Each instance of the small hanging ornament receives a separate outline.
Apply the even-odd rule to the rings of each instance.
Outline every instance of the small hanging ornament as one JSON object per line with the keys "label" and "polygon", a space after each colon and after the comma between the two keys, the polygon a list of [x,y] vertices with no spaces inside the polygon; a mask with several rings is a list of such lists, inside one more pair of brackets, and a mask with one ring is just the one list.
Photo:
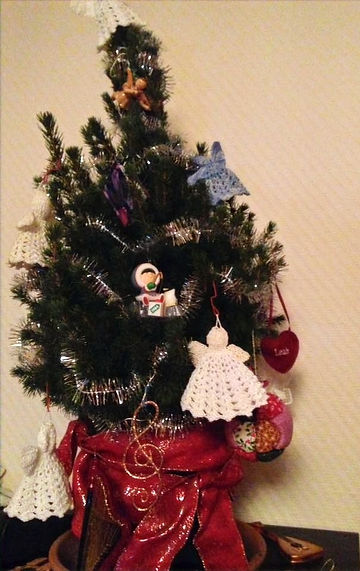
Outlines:
{"label": "small hanging ornament", "polygon": [[10,517],[15,517],[25,522],[35,518],[44,521],[52,516],[63,517],[72,505],[72,500],[68,480],[63,467],[55,454],[56,434],[52,421],[48,420],[41,425],[38,435],[38,447],[32,446],[25,448],[23,452],[22,465],[25,475],[19,486],[5,510]]}
{"label": "small hanging ornament", "polygon": [[123,84],[122,89],[113,93],[112,98],[122,110],[127,111],[130,107],[132,101],[136,100],[141,107],[146,111],[151,111],[151,104],[145,93],[145,89],[147,88],[147,80],[143,78],[134,79],[131,69],[128,67],[127,74],[127,81]]}
{"label": "small hanging ornament", "polygon": [[132,274],[132,283],[140,289],[140,294],[135,298],[139,304],[139,312],[142,317],[178,317],[182,316],[182,311],[178,304],[175,289],[162,290],[163,274],[152,263],[143,263],[136,267]]}
{"label": "small hanging ornament", "polygon": [[210,158],[201,155],[194,158],[195,164],[199,167],[197,171],[188,177],[187,181],[190,186],[194,185],[198,182],[204,180],[208,189],[211,204],[215,205],[221,201],[228,200],[236,195],[249,195],[249,193],[236,175],[230,169],[226,168],[226,162],[224,153],[219,142],[214,142],[211,149],[211,154]]}
{"label": "small hanging ornament", "polygon": [[132,275],[132,282],[136,287],[140,288],[141,292],[136,298],[139,303],[140,316],[163,317],[165,307],[164,300],[164,296],[161,290],[163,275],[157,268],[157,267],[150,263],[143,263],[136,267]]}
{"label": "small hanging ornament", "polygon": [[42,266],[46,265],[43,254],[44,250],[47,246],[46,231],[46,225],[52,216],[52,210],[49,198],[45,191],[40,186],[34,193],[31,205],[31,210],[30,214],[25,216],[18,224],[19,234],[9,256],[9,264],[18,268],[24,268],[28,269],[36,265]]}
{"label": "small hanging ornament", "polygon": [[117,163],[112,168],[103,191],[105,196],[110,203],[122,225],[125,227],[130,223],[130,213],[133,208],[133,203],[128,186],[124,168],[121,164]]}
{"label": "small hanging ornament", "polygon": [[[276,284],[276,291],[282,306],[289,325],[288,329],[282,332],[276,337],[264,337],[260,343],[261,352],[266,362],[275,370],[283,374],[287,373],[293,366],[297,358],[299,350],[299,341],[295,333],[290,328],[290,319],[278,286]],[[269,326],[271,326],[273,317],[273,299],[271,296],[270,305]]]}
{"label": "small hanging ornament", "polygon": [[211,299],[211,303],[216,319],[216,324],[209,332],[206,339],[207,345],[194,341],[189,342],[189,353],[195,368],[181,399],[181,410],[187,410],[196,418],[205,418],[210,421],[215,421],[221,419],[229,421],[238,416],[250,416],[255,408],[267,403],[267,394],[262,384],[257,377],[244,363],[249,360],[250,355],[240,347],[228,343],[228,334],[221,324],[218,310],[215,306],[214,299],[217,295],[216,288],[214,283],[214,295]]}
{"label": "small hanging ornament", "polygon": [[147,74],[145,75],[151,76],[154,70],[157,66],[158,65],[157,56],[146,51],[143,51],[138,54],[137,59],[138,64],[141,70]]}
{"label": "small hanging ornament", "polygon": [[228,421],[237,416],[249,416],[256,407],[266,403],[267,395],[261,383],[251,370],[244,363],[251,357],[248,353],[236,345],[228,345],[228,334],[217,318],[217,323],[210,331],[206,338],[207,346],[197,341],[189,342],[189,352],[195,367],[181,400],[182,410],[187,410],[196,418],[205,418],[210,421],[222,419]]}
{"label": "small hanging ornament", "polygon": [[143,124],[149,132],[154,132],[162,128],[163,122],[160,118],[154,116],[147,113],[143,111],[140,115],[140,118]]}
{"label": "small hanging ornament", "polygon": [[110,68],[109,73],[110,77],[116,77],[120,74],[124,74],[128,69],[130,65],[127,56],[127,51],[125,47],[120,47],[115,50],[116,56],[114,61]]}

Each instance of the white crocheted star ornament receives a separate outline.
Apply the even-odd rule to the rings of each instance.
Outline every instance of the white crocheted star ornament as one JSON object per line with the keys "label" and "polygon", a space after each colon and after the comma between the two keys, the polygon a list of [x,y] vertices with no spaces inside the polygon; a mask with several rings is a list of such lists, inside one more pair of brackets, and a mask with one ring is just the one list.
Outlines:
{"label": "white crocheted star ornament", "polygon": [[35,518],[44,521],[53,516],[63,517],[72,505],[72,500],[68,480],[63,467],[55,453],[56,435],[55,428],[52,422],[46,421],[40,428],[38,435],[38,447],[32,446],[26,447],[23,452],[22,465],[25,474],[18,488],[14,494],[5,510],[10,517],[15,517],[25,522]]}
{"label": "white crocheted star ornament", "polygon": [[136,24],[141,25],[142,23],[135,13],[123,2],[119,0],[71,0],[70,6],[76,13],[90,17],[95,18],[98,26],[98,46],[101,47],[107,42],[111,35],[119,25],[125,27],[131,24]]}
{"label": "white crocheted star ornament", "polygon": [[228,333],[219,323],[210,330],[207,339],[207,346],[195,340],[189,343],[189,352],[195,367],[181,400],[182,410],[187,410],[196,418],[205,418],[210,421],[221,420],[229,421],[238,416],[250,416],[255,408],[267,403],[267,394],[262,384],[255,375],[244,363],[251,356],[240,347],[228,343]]}

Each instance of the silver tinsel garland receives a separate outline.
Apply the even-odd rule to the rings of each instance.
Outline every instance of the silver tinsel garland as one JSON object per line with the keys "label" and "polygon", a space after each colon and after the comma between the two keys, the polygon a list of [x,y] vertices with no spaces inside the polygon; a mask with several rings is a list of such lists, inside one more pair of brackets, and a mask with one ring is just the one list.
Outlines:
{"label": "silver tinsel garland", "polygon": [[189,242],[199,243],[201,235],[201,230],[199,227],[199,220],[191,218],[189,219],[180,218],[182,219],[177,219],[165,225],[162,231],[166,230],[165,231],[165,236],[170,237],[172,240],[173,246],[180,246],[185,244]]}
{"label": "silver tinsel garland", "polygon": [[94,292],[98,295],[105,298],[110,303],[116,303],[119,310],[122,315],[127,315],[123,300],[114,290],[110,288],[106,281],[108,274],[105,272],[98,270],[96,266],[96,262],[87,258],[81,258],[80,256],[74,255],[71,262],[83,270],[85,279],[90,283]]}
{"label": "silver tinsel garland", "polygon": [[193,276],[187,279],[184,283],[181,289],[179,299],[179,306],[181,310],[182,317],[187,318],[191,317],[197,310],[200,306],[203,300],[204,294],[199,281],[197,277]]}

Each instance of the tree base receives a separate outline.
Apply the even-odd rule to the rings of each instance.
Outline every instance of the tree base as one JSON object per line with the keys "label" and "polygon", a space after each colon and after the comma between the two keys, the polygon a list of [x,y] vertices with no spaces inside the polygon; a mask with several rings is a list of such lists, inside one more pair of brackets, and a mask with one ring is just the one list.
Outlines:
{"label": "tree base", "polygon": [[[76,568],[79,545],[79,541],[69,530],[63,534],[52,544],[49,554],[49,560],[52,571],[68,571]],[[249,571],[256,571],[260,566],[264,560],[266,555],[266,543],[260,534],[250,525],[243,522],[237,521],[237,525],[241,534],[245,547],[246,553],[249,563]],[[171,569],[173,571],[202,571],[203,567],[200,559],[190,540],[188,542],[175,559]]]}

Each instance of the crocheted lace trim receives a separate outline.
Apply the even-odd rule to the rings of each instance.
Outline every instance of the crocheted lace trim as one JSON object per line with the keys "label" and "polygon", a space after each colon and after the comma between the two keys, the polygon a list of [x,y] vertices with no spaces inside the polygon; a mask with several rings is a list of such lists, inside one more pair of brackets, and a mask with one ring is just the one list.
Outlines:
{"label": "crocheted lace trim", "polygon": [[36,265],[34,264],[44,265],[43,252],[47,246],[46,231],[46,225],[52,214],[50,201],[46,193],[42,190],[36,190],[33,197],[30,214],[26,216],[18,223],[17,227],[19,231],[16,241],[10,253],[9,262],[12,265]]}
{"label": "crocheted lace trim", "polygon": [[137,16],[125,3],[119,0],[71,0],[70,5],[73,10],[79,14],[90,17],[95,18],[98,26],[98,46],[102,47],[119,25],[125,27],[131,24],[143,24]]}
{"label": "crocheted lace trim", "polygon": [[262,384],[255,375],[244,363],[249,358],[249,354],[241,348],[235,345],[227,345],[228,337],[227,333],[219,324],[211,329],[207,337],[208,346],[193,340],[189,345],[189,352],[195,367],[181,400],[181,406],[183,410],[187,410],[196,418],[205,418],[211,421],[221,419],[229,421],[238,416],[250,416],[255,408],[267,403],[267,394]]}
{"label": "crocheted lace trim", "polygon": [[187,410],[196,418],[206,418],[210,421],[221,419],[229,421],[238,416],[250,416],[255,408],[267,403],[267,393],[260,382],[250,369],[231,355],[228,350],[224,349],[204,356],[199,365],[193,372],[181,400],[181,406],[183,410]]}

